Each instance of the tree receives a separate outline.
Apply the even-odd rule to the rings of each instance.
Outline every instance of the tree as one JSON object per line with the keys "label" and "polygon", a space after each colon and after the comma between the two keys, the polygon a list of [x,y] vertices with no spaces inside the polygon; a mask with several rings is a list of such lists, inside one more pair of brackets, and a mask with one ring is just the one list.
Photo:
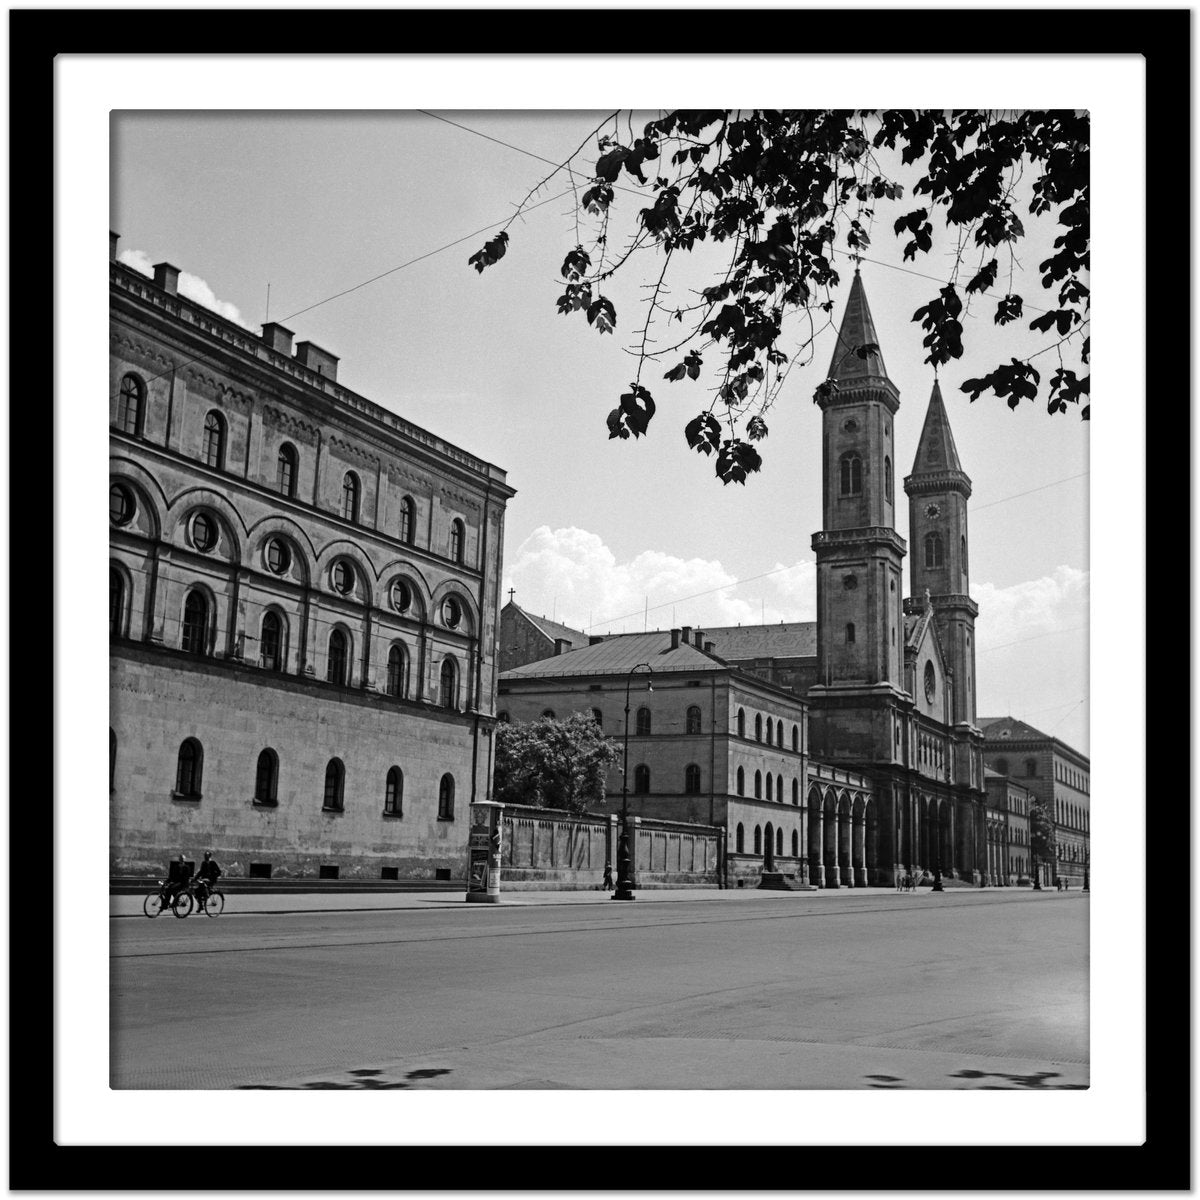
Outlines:
{"label": "tree", "polygon": [[[908,261],[931,252],[935,220],[957,237],[953,268],[945,285],[912,315],[925,332],[926,361],[937,367],[963,355],[963,309],[977,297],[995,300],[994,323],[1003,326],[1024,318],[1025,301],[1011,290],[1016,253],[1025,231],[1019,208],[1036,218],[1051,215],[1062,229],[1051,256],[1040,264],[1042,286],[1056,296],[1028,325],[1055,340],[1037,355],[1057,350],[1059,366],[1049,381],[1047,411],[1060,414],[1075,404],[1088,419],[1089,375],[1074,368],[1089,363],[1089,120],[1087,114],[1066,111],[1004,112],[984,111],[706,110],[672,112],[622,136],[617,112],[595,129],[597,157],[581,195],[574,163],[592,137],[534,187],[503,228],[468,260],[481,273],[506,254],[510,229],[540,188],[561,171],[568,172],[576,196],[575,243],[563,260],[559,314],[581,314],[599,334],[614,332],[618,313],[601,288],[645,249],[657,250],[660,264],[645,286],[644,319],[633,341],[634,378],[606,419],[610,438],[642,437],[657,411],[649,383],[653,368],[671,362],[662,378],[673,383],[706,379],[709,398],[683,431],[690,447],[715,459],[716,474],[724,483],[743,482],[762,465],[757,444],[769,433],[764,419],[794,364],[811,362],[817,337],[831,322],[837,253],[859,255],[869,247],[876,208],[901,202],[905,188],[884,174],[876,152],[900,150],[901,165],[919,164],[913,203],[891,225]],[[1011,408],[1038,397],[1043,380],[1031,357],[1006,363],[962,385],[973,401],[987,391],[1005,399]],[[674,301],[668,282],[682,253],[711,259],[713,278],[686,302]],[[645,200],[633,231],[617,250],[608,244],[620,190]],[[865,358],[872,346],[848,347]]]}
{"label": "tree", "polygon": [[578,713],[563,720],[544,718],[525,724],[500,723],[496,730],[496,752],[493,797],[500,802],[581,812],[604,803],[606,775],[609,767],[620,760],[620,751],[605,736],[590,714]]}
{"label": "tree", "polygon": [[1054,835],[1053,825],[1049,819],[1045,806],[1041,801],[1035,799],[1030,802],[1028,817],[1029,823],[1032,876],[1036,882],[1039,878],[1038,865],[1040,861],[1050,861],[1053,855]]}

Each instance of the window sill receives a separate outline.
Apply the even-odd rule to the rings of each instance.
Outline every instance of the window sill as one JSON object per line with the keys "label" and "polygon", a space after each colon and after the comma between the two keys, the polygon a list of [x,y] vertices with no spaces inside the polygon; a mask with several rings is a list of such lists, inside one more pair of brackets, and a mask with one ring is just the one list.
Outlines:
{"label": "window sill", "polygon": [[391,811],[384,809],[381,814],[384,818],[395,819],[403,819],[403,811]]}
{"label": "window sill", "polygon": [[337,815],[342,815],[344,812],[344,807],[334,807],[322,806],[321,812]]}
{"label": "window sill", "polygon": [[186,794],[173,790],[170,794],[173,800],[199,802],[202,798],[202,793],[190,793]]}
{"label": "window sill", "polygon": [[436,818],[439,822],[443,822],[452,823],[456,819],[452,816],[444,816],[440,815]]}
{"label": "window sill", "polygon": [[252,806],[258,808],[266,808],[273,809],[278,807],[278,800],[263,800],[256,798],[252,798]]}

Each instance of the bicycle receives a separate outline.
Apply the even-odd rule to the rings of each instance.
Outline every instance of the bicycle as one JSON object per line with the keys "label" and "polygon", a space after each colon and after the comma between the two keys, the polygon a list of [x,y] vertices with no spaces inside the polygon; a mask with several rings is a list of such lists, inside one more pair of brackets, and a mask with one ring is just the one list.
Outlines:
{"label": "bicycle", "polygon": [[146,916],[152,919],[169,907],[177,918],[186,918],[192,910],[194,901],[188,889],[173,890],[174,886],[163,880],[158,880],[158,890],[147,895],[144,900],[143,909]]}
{"label": "bicycle", "polygon": [[209,917],[217,917],[223,912],[224,904],[224,896],[211,885],[207,884],[204,880],[195,880],[189,886],[189,891],[194,895],[197,909]]}

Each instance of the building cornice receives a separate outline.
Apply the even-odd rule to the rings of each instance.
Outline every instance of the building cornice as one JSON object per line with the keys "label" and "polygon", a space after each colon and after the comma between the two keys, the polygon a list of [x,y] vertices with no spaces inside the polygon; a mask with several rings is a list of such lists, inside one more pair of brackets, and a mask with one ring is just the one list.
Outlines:
{"label": "building cornice", "polygon": [[907,543],[893,528],[888,527],[872,526],[841,530],[824,530],[813,533],[811,543],[813,551],[830,550],[845,548],[884,546],[894,550],[901,555],[906,554]]}
{"label": "building cornice", "polygon": [[921,495],[951,491],[957,491],[968,499],[972,493],[972,484],[970,478],[961,470],[948,469],[908,475],[904,478],[903,487],[906,494],[911,497]]}

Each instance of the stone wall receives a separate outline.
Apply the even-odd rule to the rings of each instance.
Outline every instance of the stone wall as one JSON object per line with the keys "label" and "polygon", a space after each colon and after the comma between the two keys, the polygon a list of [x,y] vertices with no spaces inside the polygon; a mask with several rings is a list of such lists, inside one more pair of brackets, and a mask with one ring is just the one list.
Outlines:
{"label": "stone wall", "polygon": [[[503,812],[502,889],[514,890],[586,890],[603,888],[606,862],[616,880],[619,818],[615,815],[574,814],[567,811],[508,805]],[[714,827],[631,817],[631,848],[634,854],[634,888],[718,887],[721,831]]]}

